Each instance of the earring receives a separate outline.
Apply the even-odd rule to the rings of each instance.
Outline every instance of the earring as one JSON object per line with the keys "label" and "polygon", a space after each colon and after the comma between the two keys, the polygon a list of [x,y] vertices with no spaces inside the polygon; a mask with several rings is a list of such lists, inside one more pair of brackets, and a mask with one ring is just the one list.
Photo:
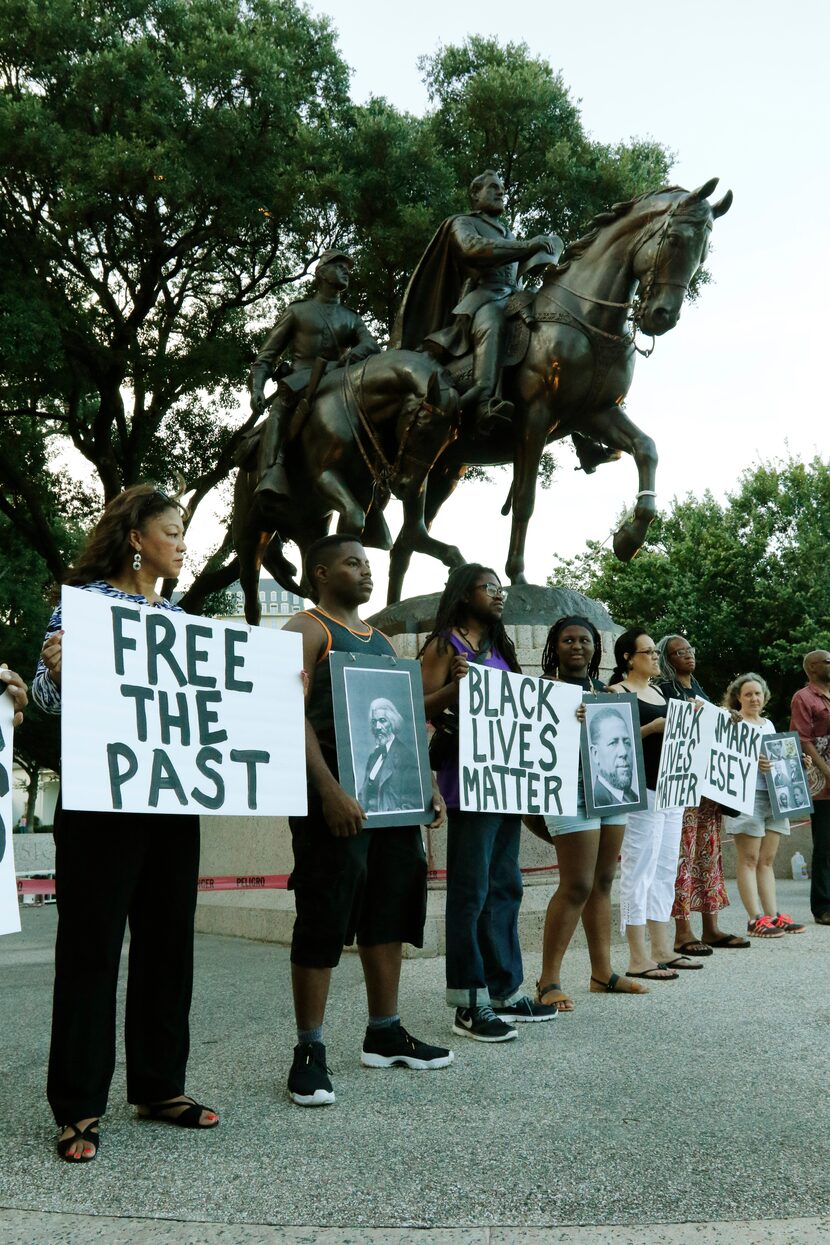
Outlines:
{"label": "earring", "polygon": [[136,571],[140,570],[142,563],[141,554],[139,550],[136,550],[132,562],[132,569]]}

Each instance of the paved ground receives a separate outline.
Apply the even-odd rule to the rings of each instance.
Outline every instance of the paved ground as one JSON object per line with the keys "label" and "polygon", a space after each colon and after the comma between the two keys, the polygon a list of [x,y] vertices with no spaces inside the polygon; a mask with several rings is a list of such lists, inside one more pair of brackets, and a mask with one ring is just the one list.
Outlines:
{"label": "paved ground", "polygon": [[[705,969],[639,998],[587,994],[586,953],[577,948],[567,957],[565,983],[575,991],[577,1011],[551,1025],[523,1026],[518,1042],[493,1048],[455,1038],[456,1063],[437,1073],[362,1070],[357,1061],[365,1016],[358,962],[348,955],[338,973],[327,1027],[338,1105],[313,1112],[292,1107],[283,1092],[292,1043],[286,951],[273,946],[205,935],[198,939],[190,1089],[223,1112],[222,1127],[204,1135],[135,1121],[123,1098],[123,1067],[118,1067],[98,1161],[72,1170],[54,1157],[52,1123],[43,1097],[55,911],[50,908],[24,911],[24,934],[0,939],[0,994],[5,1037],[0,1067],[0,1243],[74,1240],[266,1243],[427,1242],[445,1245],[532,1245],[542,1241],[573,1245],[676,1245],[681,1242],[798,1245],[825,1238],[830,1227],[830,1119],[827,1094],[830,931],[810,924],[807,934],[710,957]],[[447,1037],[450,1014],[442,1005],[442,961],[416,960],[404,964],[403,1015],[408,1028],[431,1041]],[[806,883],[784,883],[779,897],[790,912],[807,919]],[[527,955],[528,981],[539,968],[538,955]]]}

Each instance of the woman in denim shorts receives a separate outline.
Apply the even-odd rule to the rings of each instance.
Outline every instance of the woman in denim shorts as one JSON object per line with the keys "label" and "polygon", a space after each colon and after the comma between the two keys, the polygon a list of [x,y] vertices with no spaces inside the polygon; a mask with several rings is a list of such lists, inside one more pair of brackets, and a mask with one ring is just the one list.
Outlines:
{"label": "woman in denim shorts", "polygon": [[[588,944],[591,964],[590,992],[647,993],[647,988],[627,977],[613,973],[610,960],[611,918],[610,894],[625,829],[625,819],[617,815],[605,818],[587,816],[582,779],[579,775],[577,816],[548,816],[536,819],[535,831],[540,832],[542,819],[550,842],[555,843],[559,870],[559,884],[548,906],[544,927],[542,971],[537,986],[538,1002],[555,1003],[561,1012],[573,1012],[574,1004],[560,984],[562,961],[581,916]],[[599,632],[586,617],[566,615],[551,627],[541,661],[544,677],[581,686],[587,692],[601,692],[607,689],[597,676],[602,654]]]}

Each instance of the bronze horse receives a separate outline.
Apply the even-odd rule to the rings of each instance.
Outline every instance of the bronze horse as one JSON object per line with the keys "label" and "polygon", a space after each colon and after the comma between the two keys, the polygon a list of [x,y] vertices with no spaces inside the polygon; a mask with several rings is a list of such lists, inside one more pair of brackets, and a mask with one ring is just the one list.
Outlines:
{"label": "bronze horse", "polygon": [[451,377],[430,355],[412,351],[390,350],[354,365],[329,371],[321,383],[309,413],[287,450],[286,466],[292,489],[291,501],[281,505],[265,503],[255,493],[257,478],[256,464],[238,470],[234,492],[232,534],[239,561],[246,620],[256,626],[260,618],[258,584],[261,565],[286,589],[305,596],[308,588],[282,551],[285,541],[295,541],[303,557],[310,543],[326,533],[334,513],[339,513],[338,531],[352,533],[371,546],[387,550],[393,544],[382,512],[391,494],[402,501],[404,520],[392,550],[408,564],[412,552],[424,552],[453,567],[464,562],[460,550],[430,536],[424,521],[427,476],[437,459],[458,433],[458,396]]}
{"label": "bronze horse", "polygon": [[[525,538],[534,506],[539,462],[547,443],[573,434],[585,470],[629,452],[637,464],[639,486],[633,515],[614,535],[614,551],[621,560],[630,560],[640,547],[656,511],[655,484],[657,457],[654,442],[631,421],[622,406],[634,373],[636,330],[655,337],[675,327],[691,279],[705,260],[713,221],[730,209],[731,190],[716,205],[707,202],[719,179],[712,179],[692,193],[677,187],[664,188],[617,205],[593,219],[587,234],[567,247],[557,268],[548,268],[534,305],[529,345],[522,361],[503,375],[503,394],[516,405],[514,421],[487,439],[464,427],[429,473],[425,519],[428,527],[469,466],[513,463],[513,483],[504,514],[512,504],[512,530],[506,570],[511,583],[523,583]],[[389,601],[399,601],[410,555],[405,543],[396,543],[390,558]]]}

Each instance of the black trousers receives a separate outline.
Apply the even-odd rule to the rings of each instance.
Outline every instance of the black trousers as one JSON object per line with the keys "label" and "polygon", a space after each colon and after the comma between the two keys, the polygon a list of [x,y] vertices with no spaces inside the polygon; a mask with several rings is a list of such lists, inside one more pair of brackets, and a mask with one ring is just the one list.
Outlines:
{"label": "black trousers", "polygon": [[199,817],[69,811],[58,808],[55,821],[56,891],[59,918],[56,947],[54,1000],[47,1097],[59,1125],[104,1114],[116,1058],[116,992],[121,951],[127,920],[131,933],[125,1024],[127,1095],[131,1103],[159,1102],[183,1094],[189,1047],[189,1017],[193,972],[193,931],[199,860]]}
{"label": "black trousers", "polygon": [[830,799],[815,801],[811,822],[813,849],[811,869],[811,895],[810,900],[812,915],[817,918],[830,913]]}

